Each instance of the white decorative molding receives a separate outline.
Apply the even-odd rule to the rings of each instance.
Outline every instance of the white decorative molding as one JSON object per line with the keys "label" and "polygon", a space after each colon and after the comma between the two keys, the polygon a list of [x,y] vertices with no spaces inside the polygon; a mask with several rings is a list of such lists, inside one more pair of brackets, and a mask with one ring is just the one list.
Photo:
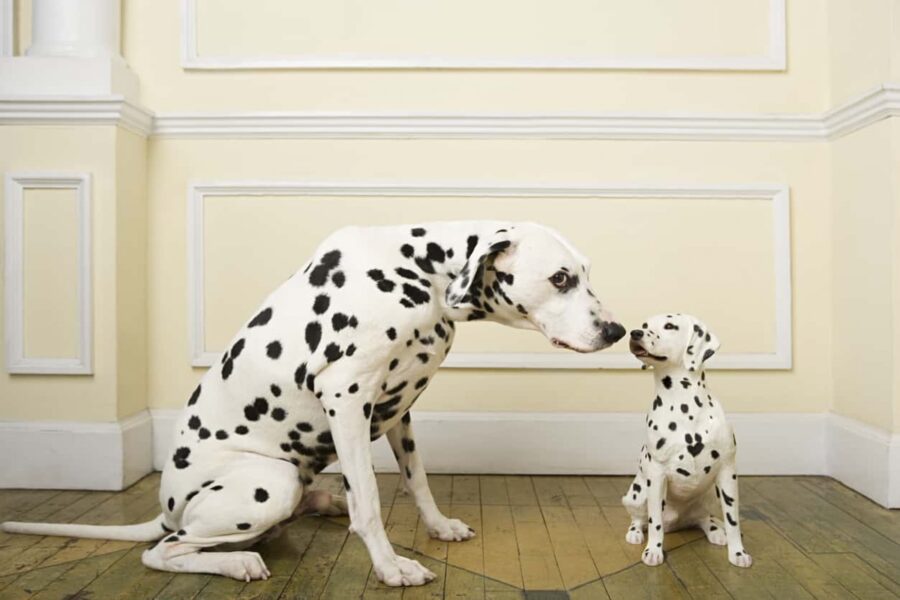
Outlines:
{"label": "white decorative molding", "polygon": [[13,56],[14,52],[15,28],[14,0],[0,0],[0,58]]}
{"label": "white decorative molding", "polygon": [[648,57],[542,58],[538,56],[517,58],[494,58],[490,57],[463,59],[427,55],[411,58],[392,56],[371,56],[337,57],[324,55],[244,56],[200,56],[198,48],[196,0],[182,0],[182,66],[186,69],[214,70],[307,69],[537,69],[654,70],[709,71],[784,71],[786,67],[786,23],[785,0],[768,0],[768,37],[765,55],[744,57],[687,56],[681,57]]}
{"label": "white decorative molding", "polygon": [[313,113],[301,112],[163,113],[157,115],[118,96],[84,97],[40,97],[0,96],[0,125],[118,125],[141,135],[171,138],[222,139],[588,139],[715,141],[766,141],[815,142],[836,139],[884,119],[900,116],[900,84],[885,83],[825,113],[813,114],[621,113],[567,114],[495,114],[485,113],[419,114]]}
{"label": "white decorative molding", "polygon": [[0,96],[0,125],[117,125],[143,136],[149,136],[153,129],[153,114],[146,109],[129,102],[120,96],[88,97],[22,97]]}
{"label": "white decorative molding", "polygon": [[[416,447],[421,449],[429,473],[626,475],[635,473],[641,445],[646,436],[644,413],[452,412],[413,411],[412,416],[416,434]],[[825,452],[826,413],[734,413],[729,416],[739,442],[738,460],[739,472],[746,475],[827,475]],[[170,409],[153,409],[152,413],[154,426],[154,467],[159,471],[171,457],[176,422],[182,411]],[[385,439],[373,444],[373,463],[378,472],[397,472],[397,463]],[[339,465],[333,465],[327,471],[339,472]]]}
{"label": "white decorative molding", "polygon": [[[773,222],[773,247],[775,282],[775,325],[776,343],[773,351],[762,353],[718,354],[709,361],[709,368],[728,369],[790,369],[792,364],[790,215],[788,187],[779,185],[686,186],[682,185],[592,185],[475,185],[453,184],[296,182],[260,181],[232,182],[193,182],[188,189],[188,315],[191,364],[197,367],[207,367],[213,365],[221,352],[205,348],[204,231],[204,197],[209,196],[294,196],[379,197],[492,197],[515,198],[533,197],[592,198],[658,198],[689,201],[693,199],[756,200],[771,203]],[[460,353],[452,351],[442,366],[454,368],[637,369],[641,364],[632,355],[602,352],[590,354],[562,353]]]}
{"label": "white decorative molding", "polygon": [[122,490],[152,471],[152,424],[149,411],[142,411],[119,422],[52,422],[48,421],[0,422],[0,455],[14,459],[0,461],[0,488]]}
{"label": "white decorative molding", "polygon": [[[5,342],[7,372],[19,374],[92,374],[92,301],[91,256],[91,193],[90,176],[86,174],[52,173],[11,173],[6,175],[5,188]],[[78,357],[41,358],[24,356],[24,250],[23,246],[24,216],[23,198],[25,190],[30,188],[76,189],[78,201],[78,288],[77,292],[79,325]]]}
{"label": "white decorative molding", "polygon": [[890,508],[900,508],[900,434],[892,434],[855,420],[832,413],[829,420],[827,435],[827,462],[829,474],[849,487]]}

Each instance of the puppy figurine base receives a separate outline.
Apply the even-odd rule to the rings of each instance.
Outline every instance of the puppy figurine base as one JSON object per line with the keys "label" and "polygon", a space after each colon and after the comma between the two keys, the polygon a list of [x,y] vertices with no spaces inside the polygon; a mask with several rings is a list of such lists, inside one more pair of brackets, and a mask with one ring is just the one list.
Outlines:
{"label": "puppy figurine base", "polygon": [[[738,481],[735,467],[736,439],[722,407],[707,388],[704,364],[719,348],[718,340],[701,321],[689,315],[670,314],[654,316],[630,334],[630,351],[648,368],[654,371],[656,395],[646,419],[648,439],[641,451],[638,473],[621,501],[632,518],[625,540],[633,544],[642,544],[647,530],[647,544],[641,558],[646,565],[655,566],[664,562],[663,541],[665,532],[695,527],[702,529],[711,544],[727,545],[730,564],[740,567],[751,567],[752,557],[744,550],[740,529]],[[718,504],[725,518],[724,522],[714,515]]]}

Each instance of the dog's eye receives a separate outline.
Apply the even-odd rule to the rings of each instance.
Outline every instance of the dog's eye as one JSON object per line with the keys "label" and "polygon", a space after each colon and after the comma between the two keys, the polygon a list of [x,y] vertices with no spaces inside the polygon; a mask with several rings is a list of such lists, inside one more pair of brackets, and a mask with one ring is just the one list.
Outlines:
{"label": "dog's eye", "polygon": [[549,279],[552,285],[559,289],[565,289],[569,287],[570,278],[568,274],[562,271],[558,271],[552,275]]}
{"label": "dog's eye", "polygon": [[676,330],[680,329],[675,325],[671,323],[667,323],[664,325],[664,329],[669,330]]}

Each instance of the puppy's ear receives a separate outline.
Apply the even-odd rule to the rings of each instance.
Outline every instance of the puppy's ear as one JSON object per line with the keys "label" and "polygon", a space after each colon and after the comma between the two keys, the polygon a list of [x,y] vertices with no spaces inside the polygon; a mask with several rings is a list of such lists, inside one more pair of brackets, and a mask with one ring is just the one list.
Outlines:
{"label": "puppy's ear", "polygon": [[683,358],[684,367],[691,371],[697,371],[701,370],[708,359],[713,356],[720,346],[718,338],[709,329],[706,325],[697,319],[691,318],[693,330],[688,345],[685,350]]}
{"label": "puppy's ear", "polygon": [[450,308],[464,308],[469,305],[479,309],[484,276],[484,269],[491,264],[496,257],[502,253],[509,251],[512,244],[509,233],[506,229],[501,229],[492,235],[479,237],[474,234],[467,239],[466,262],[463,267],[448,287],[445,294],[446,305]]}

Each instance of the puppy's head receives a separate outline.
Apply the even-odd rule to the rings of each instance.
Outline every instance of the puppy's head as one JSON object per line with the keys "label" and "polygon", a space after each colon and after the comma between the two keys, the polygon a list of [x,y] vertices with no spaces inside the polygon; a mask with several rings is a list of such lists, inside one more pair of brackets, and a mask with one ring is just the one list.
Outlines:
{"label": "puppy's head", "polygon": [[720,345],[718,339],[705,324],[695,317],[682,314],[664,314],[651,317],[639,328],[630,332],[630,349],[633,355],[646,365],[661,368],[681,368],[691,371],[700,371],[705,363],[718,349]]}
{"label": "puppy's head", "polygon": [[592,352],[606,348],[623,337],[626,331],[604,307],[590,288],[588,279],[590,262],[556,231],[540,225],[529,223],[518,223],[501,229],[488,239],[479,240],[462,271],[448,288],[446,295],[447,304],[452,308],[473,306],[484,311],[484,317],[513,327],[540,330],[555,346],[582,352]]}

